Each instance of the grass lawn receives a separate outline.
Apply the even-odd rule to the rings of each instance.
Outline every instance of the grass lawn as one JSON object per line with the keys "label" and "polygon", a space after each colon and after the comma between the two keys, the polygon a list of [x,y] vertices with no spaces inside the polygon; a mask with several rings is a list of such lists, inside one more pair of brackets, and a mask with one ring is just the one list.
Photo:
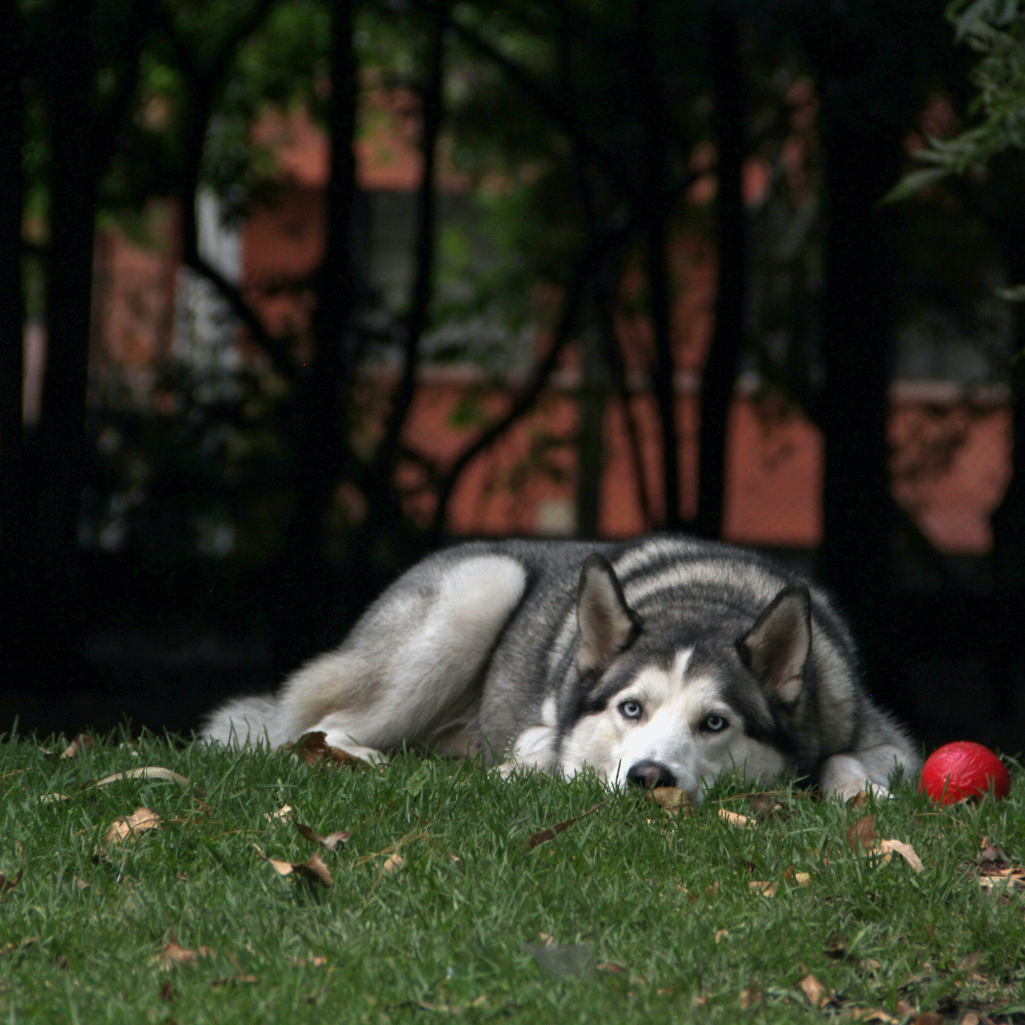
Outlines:
{"label": "grass lawn", "polygon": [[[62,760],[64,742],[21,739],[0,743],[4,822],[0,838],[0,1022],[425,1022],[438,1020],[617,1023],[858,1020],[868,1022],[1025,1021],[1025,897],[1006,868],[1025,863],[1025,776],[1015,767],[1011,798],[937,810],[908,786],[894,800],[848,807],[801,792],[774,791],[775,812],[756,819],[744,788],[726,780],[688,817],[674,816],[636,793],[609,793],[593,778],[558,781],[535,775],[505,781],[477,766],[406,754],[382,771],[303,763],[285,754],[243,754],[145,737],[108,739]],[[869,847],[889,838],[909,843],[925,865],[920,874],[897,852],[887,860],[850,849],[847,831],[871,813],[860,829]],[[143,766],[165,766],[192,782],[133,777],[83,789],[89,781]],[[112,822],[142,807],[160,819],[119,842],[108,836]],[[279,862],[303,863],[319,850],[333,885],[302,869],[283,875],[258,852]],[[528,837],[604,801],[601,807],[532,849]],[[330,850],[301,835],[297,822],[323,836],[344,829],[352,837]],[[724,810],[748,817],[743,825],[720,814]]]}

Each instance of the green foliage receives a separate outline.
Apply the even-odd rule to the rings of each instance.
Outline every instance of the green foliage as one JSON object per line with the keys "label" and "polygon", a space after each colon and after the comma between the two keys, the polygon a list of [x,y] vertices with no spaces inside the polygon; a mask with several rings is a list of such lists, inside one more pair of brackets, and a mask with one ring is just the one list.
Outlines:
{"label": "green foliage", "polygon": [[982,171],[993,157],[1010,148],[1025,149],[1025,0],[952,0],[947,9],[947,17],[955,24],[957,41],[964,41],[982,56],[972,71],[971,79],[978,92],[969,109],[979,123],[949,139],[930,138],[926,147],[916,152],[915,158],[927,166],[905,176],[886,197],[888,202],[907,198],[950,175]]}
{"label": "green foliage", "polygon": [[[240,754],[218,747],[145,738],[106,741],[63,761],[27,738],[0,744],[3,801],[0,873],[21,880],[1,896],[0,1012],[6,1021],[205,1022],[417,1022],[460,1009],[462,1021],[736,1022],[822,1022],[798,984],[809,973],[847,1010],[881,1008],[904,1020],[897,1001],[959,1020],[968,1008],[1004,1021],[1014,1005],[1021,1011],[1023,896],[983,891],[975,879],[983,835],[1019,864],[1025,856],[1025,788],[1017,772],[1009,800],[937,810],[910,788],[858,811],[796,791],[776,791],[779,813],[748,828],[729,825],[718,809],[751,812],[740,785],[726,780],[690,818],[673,818],[635,793],[609,793],[590,775],[565,782],[538,775],[502,779],[476,765],[403,754],[382,772],[304,765],[284,754]],[[549,979],[526,950],[544,934],[588,948],[590,962],[623,967],[573,978]],[[926,865],[919,876],[898,856],[883,864],[849,850],[846,830],[865,812],[875,813],[878,835],[911,843]],[[162,825],[115,846],[104,840],[110,823],[142,806],[158,814]],[[171,768],[201,790],[157,779],[127,779],[87,790],[84,783],[145,764]],[[318,850],[334,883],[280,876],[256,850],[271,858],[300,864]],[[532,850],[527,837],[603,802],[604,806]],[[345,828],[353,836],[331,852],[301,837],[296,821],[323,835]],[[161,964],[170,940],[199,955],[191,962]],[[404,862],[397,872],[383,873],[385,859],[397,850]],[[775,897],[760,896],[749,884],[775,881]],[[755,1004],[739,1011],[745,989]],[[292,817],[271,818],[286,803]]]}

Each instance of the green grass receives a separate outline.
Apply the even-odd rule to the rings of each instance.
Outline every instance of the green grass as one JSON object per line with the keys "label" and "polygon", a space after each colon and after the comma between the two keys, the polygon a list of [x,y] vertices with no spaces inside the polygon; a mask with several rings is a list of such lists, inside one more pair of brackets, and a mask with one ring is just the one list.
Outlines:
{"label": "green grass", "polygon": [[[857,811],[798,791],[779,793],[780,813],[747,829],[727,824],[718,814],[720,807],[751,814],[741,788],[726,781],[690,818],[674,818],[633,792],[609,794],[593,777],[564,782],[534,775],[505,781],[479,767],[406,754],[380,772],[304,765],[283,754],[247,754],[146,738],[109,740],[64,761],[25,738],[0,744],[4,818],[0,839],[0,871],[10,880],[23,865],[23,878],[0,899],[0,1022],[421,1022],[458,1016],[465,1022],[801,1022],[878,1007],[906,1021],[912,1008],[958,1022],[969,1007],[998,1021],[1025,1020],[1020,988],[1025,970],[1025,895],[983,892],[975,865],[984,835],[1019,865],[1025,858],[1025,776],[1015,770],[1011,798],[936,811],[912,789]],[[301,863],[317,850],[289,823],[267,818],[286,802],[296,819],[322,834],[351,830],[350,842],[324,854],[334,885],[279,875],[256,853]],[[911,843],[926,865],[919,876],[898,856],[882,865],[847,848],[847,828],[867,811],[876,814],[878,835]],[[567,978],[547,977],[526,949],[542,932],[561,945],[586,944],[592,960],[625,966]],[[163,825],[93,857],[111,822],[141,805],[159,814]],[[85,790],[82,783],[143,764],[165,766],[188,777],[204,794],[173,782],[133,779]],[[532,851],[528,836],[604,800],[607,804]],[[202,960],[164,968],[159,956],[172,936],[185,949],[211,948]],[[810,973],[836,995],[831,1007],[813,1010],[798,983]],[[404,864],[390,875],[380,868],[398,843]],[[751,892],[752,879],[779,883],[773,898]],[[787,869],[811,874],[807,886],[788,882]],[[67,801],[39,801],[50,792],[71,795]],[[741,1011],[745,989],[760,997]]]}

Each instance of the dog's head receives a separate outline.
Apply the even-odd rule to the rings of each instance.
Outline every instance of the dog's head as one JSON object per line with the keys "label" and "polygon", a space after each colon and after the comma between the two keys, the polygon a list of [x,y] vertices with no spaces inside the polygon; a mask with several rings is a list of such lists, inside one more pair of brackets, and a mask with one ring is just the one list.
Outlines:
{"label": "dog's head", "polygon": [[676,786],[688,791],[695,804],[702,799],[702,790],[724,770],[739,769],[750,779],[775,776],[791,765],[793,725],[804,717],[808,697],[806,684],[812,640],[810,594],[803,584],[788,584],[754,617],[724,606],[685,611],[681,601],[677,616],[670,601],[644,617],[629,606],[611,564],[601,555],[591,555],[583,565],[578,594],[577,693],[564,707],[558,758],[568,772],[588,765],[615,785]]}

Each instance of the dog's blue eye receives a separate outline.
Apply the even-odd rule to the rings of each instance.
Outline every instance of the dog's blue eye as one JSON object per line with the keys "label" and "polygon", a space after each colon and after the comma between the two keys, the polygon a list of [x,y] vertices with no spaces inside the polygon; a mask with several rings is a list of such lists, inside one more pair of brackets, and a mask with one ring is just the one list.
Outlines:
{"label": "dog's blue eye", "polygon": [[729,725],[728,721],[723,715],[713,714],[706,717],[702,724],[702,729],[711,732],[721,732]]}
{"label": "dog's blue eye", "polygon": [[626,718],[633,719],[640,718],[643,710],[641,704],[635,700],[626,700],[619,705],[619,709]]}

